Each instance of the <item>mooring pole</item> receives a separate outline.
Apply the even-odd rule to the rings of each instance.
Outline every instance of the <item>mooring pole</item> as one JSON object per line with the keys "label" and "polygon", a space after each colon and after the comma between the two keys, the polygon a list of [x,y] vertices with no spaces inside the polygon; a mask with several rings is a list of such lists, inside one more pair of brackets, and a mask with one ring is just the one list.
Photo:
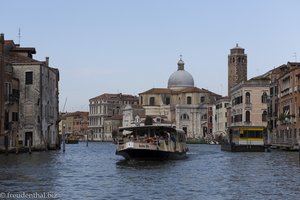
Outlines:
{"label": "mooring pole", "polygon": [[65,135],[63,131],[63,137],[62,135],[63,139],[63,152],[65,152]]}
{"label": "mooring pole", "polygon": [[19,138],[17,134],[16,141],[16,149],[15,153],[18,154],[19,150],[19,139],[17,138]]}
{"label": "mooring pole", "polygon": [[86,147],[88,147],[88,133],[86,136]]}
{"label": "mooring pole", "polygon": [[31,154],[31,139],[32,138],[28,139],[29,147],[29,154]]}
{"label": "mooring pole", "polygon": [[8,140],[8,134],[6,133],[4,137],[5,149],[5,154],[8,155],[8,145],[9,141]]}

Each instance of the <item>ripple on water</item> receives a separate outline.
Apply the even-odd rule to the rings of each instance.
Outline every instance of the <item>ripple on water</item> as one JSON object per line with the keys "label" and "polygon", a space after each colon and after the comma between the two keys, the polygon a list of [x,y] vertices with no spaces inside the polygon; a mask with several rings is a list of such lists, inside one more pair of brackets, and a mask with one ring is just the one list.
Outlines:
{"label": "ripple on water", "polygon": [[271,153],[233,153],[220,151],[220,145],[189,145],[188,159],[173,161],[126,161],[122,157],[115,155],[115,146],[108,143],[90,143],[87,148],[84,142],[77,145],[66,145],[66,152],[57,151],[43,152],[35,152],[30,155],[26,154],[4,156],[0,154],[0,188],[5,191],[22,192],[33,192],[38,191],[55,192],[60,199],[158,199],[197,199],[244,199],[297,199],[300,194],[300,170],[297,153],[293,152],[272,151]]}

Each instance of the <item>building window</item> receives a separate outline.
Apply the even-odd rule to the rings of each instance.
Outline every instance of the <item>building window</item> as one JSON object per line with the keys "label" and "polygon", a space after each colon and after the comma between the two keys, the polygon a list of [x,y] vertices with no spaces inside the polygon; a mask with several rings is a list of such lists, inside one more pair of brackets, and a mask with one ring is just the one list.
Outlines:
{"label": "building window", "polygon": [[140,104],[143,105],[143,96],[140,96]]}
{"label": "building window", "polygon": [[169,105],[170,103],[170,97],[166,97],[166,105]]}
{"label": "building window", "polygon": [[246,111],[246,122],[250,122],[250,111]]}
{"label": "building window", "polygon": [[250,93],[248,91],[246,94],[246,104],[250,104],[251,103],[250,98]]}
{"label": "building window", "polygon": [[271,87],[270,90],[270,96],[273,96],[273,87]]}
{"label": "building window", "polygon": [[12,88],[11,83],[7,82],[5,82],[5,92],[4,90],[5,94],[4,92],[5,97],[5,101],[10,101],[10,97],[12,93]]}
{"label": "building window", "polygon": [[262,103],[267,103],[267,96],[266,92],[264,92],[261,98]]}
{"label": "building window", "polygon": [[267,111],[263,111],[262,117],[262,121],[265,122],[267,121]]}
{"label": "building window", "polygon": [[26,72],[25,75],[25,84],[28,85],[33,84],[33,72]]}
{"label": "building window", "polygon": [[188,115],[185,113],[181,115],[180,119],[183,120],[189,120],[189,115]]}
{"label": "building window", "polygon": [[150,98],[149,102],[150,106],[154,106],[155,104],[155,97],[150,97]]}
{"label": "building window", "polygon": [[12,121],[13,121],[17,122],[18,120],[18,112],[12,112]]}
{"label": "building window", "polygon": [[205,96],[202,96],[201,99],[201,103],[205,102]]}
{"label": "building window", "polygon": [[192,99],[189,95],[187,98],[187,104],[192,104]]}

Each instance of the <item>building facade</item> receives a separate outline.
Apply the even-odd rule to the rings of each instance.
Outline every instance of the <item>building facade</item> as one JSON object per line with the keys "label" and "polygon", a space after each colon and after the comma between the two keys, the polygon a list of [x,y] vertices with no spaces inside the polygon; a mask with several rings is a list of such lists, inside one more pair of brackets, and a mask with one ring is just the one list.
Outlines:
{"label": "building facade", "polygon": [[60,116],[59,129],[59,133],[61,136],[64,132],[65,133],[69,134],[73,136],[78,136],[78,138],[83,139],[89,134],[89,130],[88,127],[89,123],[88,118],[88,112],[78,111],[77,112],[67,113],[61,113]]}
{"label": "building facade", "polygon": [[[124,109],[126,105],[134,105],[138,104],[138,97],[132,95],[122,94],[123,93],[117,94],[111,94],[105,93],[101,95],[90,99],[89,102],[89,128],[91,132],[92,140],[95,141],[111,141],[112,139],[112,132],[106,132],[105,129],[105,120],[110,118],[110,117],[123,114],[123,109]],[[121,122],[122,124],[122,119]]]}
{"label": "building facade", "polygon": [[7,105],[5,109],[10,111],[6,111],[7,121],[8,124],[6,133],[8,136],[8,142],[10,150],[18,148],[25,149],[30,146],[32,150],[55,149],[59,148],[58,131],[58,88],[59,74],[58,69],[49,67],[49,60],[47,57],[45,61],[38,61],[33,59],[33,54],[36,53],[35,48],[28,48],[17,45],[11,40],[6,40],[4,43],[3,54],[5,54],[4,59],[10,64],[6,66],[6,70],[11,74],[11,82],[6,80],[5,85],[7,89],[6,95],[8,99],[8,103],[4,103],[12,108],[7,109]]}
{"label": "building facade", "polygon": [[218,100],[213,108],[215,109],[213,110],[214,116],[214,121],[213,132],[216,137],[225,137],[227,133],[228,124],[227,121],[227,115],[228,117],[227,109],[230,103],[230,99],[228,97],[224,97],[219,100]]}
{"label": "building facade", "polygon": [[180,59],[177,64],[177,71],[171,74],[168,80],[168,88],[153,88],[139,94],[139,100],[144,109],[147,116],[165,116],[168,120],[171,123],[179,129],[183,129],[186,133],[188,138],[194,139],[197,138],[205,138],[208,134],[212,134],[212,124],[209,120],[213,115],[211,108],[215,101],[219,99],[221,96],[205,89],[201,89],[194,86],[194,80],[191,74],[184,69],[184,63],[180,57]]}
{"label": "building facade", "polygon": [[235,86],[231,90],[231,100],[229,122],[229,131],[230,143],[233,143],[237,145],[257,145],[264,146],[265,142],[262,138],[267,138],[268,113],[267,115],[268,103],[269,89],[270,79],[252,79],[245,82],[244,81]]}
{"label": "building facade", "polygon": [[273,134],[272,141],[272,145],[281,148],[289,149],[291,150],[295,149],[299,149],[300,139],[300,63],[294,63],[288,62],[287,66],[289,70],[285,73],[277,80],[278,86],[278,110],[277,114],[278,118],[277,123],[276,130]]}

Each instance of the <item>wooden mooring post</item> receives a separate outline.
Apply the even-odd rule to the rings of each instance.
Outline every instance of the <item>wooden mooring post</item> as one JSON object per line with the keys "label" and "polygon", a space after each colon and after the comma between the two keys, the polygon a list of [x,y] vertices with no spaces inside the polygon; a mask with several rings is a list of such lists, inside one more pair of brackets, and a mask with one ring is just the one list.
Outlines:
{"label": "wooden mooring post", "polygon": [[88,133],[86,136],[86,147],[88,147]]}
{"label": "wooden mooring post", "polygon": [[28,139],[29,150],[29,154],[31,154],[31,143],[32,139],[30,139],[32,138]]}
{"label": "wooden mooring post", "polygon": [[65,135],[64,131],[62,136],[63,148],[63,152],[65,152]]}

